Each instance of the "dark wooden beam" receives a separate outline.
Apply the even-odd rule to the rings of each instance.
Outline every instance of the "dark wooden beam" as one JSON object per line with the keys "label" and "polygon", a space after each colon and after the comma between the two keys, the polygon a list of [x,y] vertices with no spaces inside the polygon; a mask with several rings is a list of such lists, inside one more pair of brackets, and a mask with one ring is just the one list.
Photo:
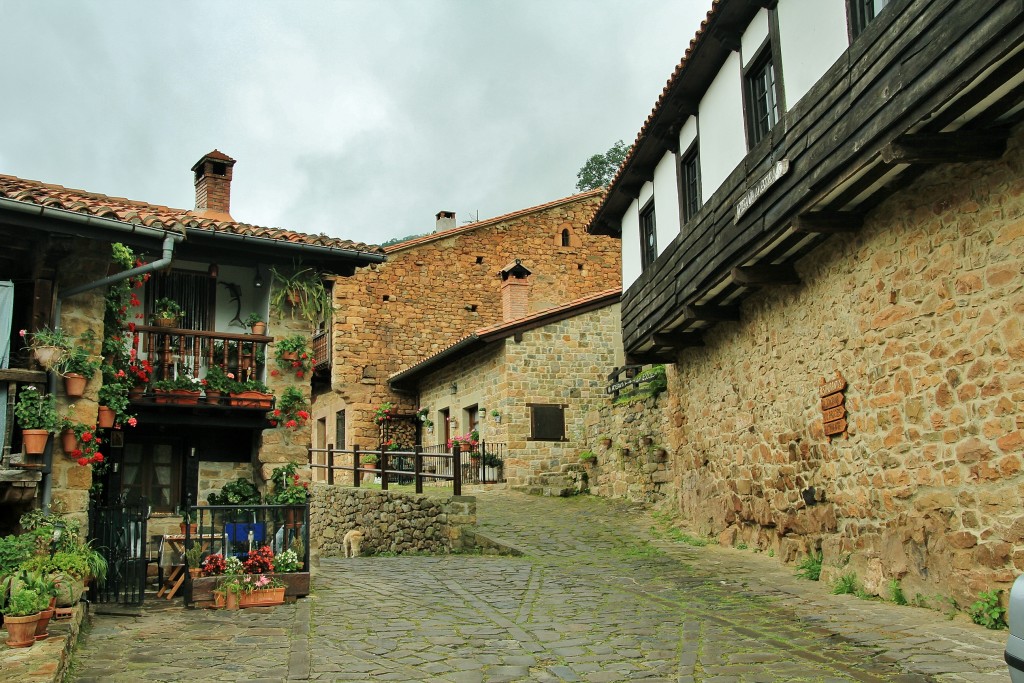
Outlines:
{"label": "dark wooden beam", "polygon": [[771,10],[776,8],[778,0],[749,0],[753,5],[757,7]]}
{"label": "dark wooden beam", "polygon": [[699,321],[714,322],[734,322],[740,320],[740,310],[738,306],[732,305],[722,305],[718,306],[712,305],[698,305],[693,306],[684,306],[684,313],[686,318]]}
{"label": "dark wooden beam", "polygon": [[732,268],[731,276],[734,283],[747,286],[780,285],[797,285],[801,282],[794,268],[790,265],[758,265],[754,266],[743,266]]}
{"label": "dark wooden beam", "polygon": [[802,233],[821,233],[830,234],[837,233],[854,232],[860,229],[863,223],[863,214],[859,212],[833,212],[822,211],[803,214],[794,219],[792,226],[794,231]]}
{"label": "dark wooden beam", "polygon": [[654,334],[652,340],[657,347],[677,349],[700,347],[704,346],[704,342],[702,336],[698,333],[689,333],[685,334]]}
{"label": "dark wooden beam", "polygon": [[961,163],[1000,158],[1005,151],[1008,131],[1000,129],[980,131],[959,131],[951,133],[918,133],[899,136],[896,140],[881,149],[882,160],[889,164],[908,163],[932,164],[951,163]]}
{"label": "dark wooden beam", "polygon": [[725,48],[733,52],[740,52],[741,48],[741,40],[742,32],[732,27],[727,27],[723,26],[711,31],[710,37],[716,41]]}
{"label": "dark wooden beam", "polygon": [[661,142],[663,147],[668,151],[674,153],[678,153],[679,149],[679,126],[675,123],[665,126],[656,126],[650,133]]}
{"label": "dark wooden beam", "polygon": [[639,196],[643,183],[643,182],[631,178],[631,179],[621,184],[618,189],[624,195],[632,199],[637,199]]}
{"label": "dark wooden beam", "polygon": [[641,352],[631,353],[626,355],[626,362],[632,364],[638,364],[642,365],[653,364],[672,364],[677,361],[671,353],[660,353],[652,351],[647,352]]}

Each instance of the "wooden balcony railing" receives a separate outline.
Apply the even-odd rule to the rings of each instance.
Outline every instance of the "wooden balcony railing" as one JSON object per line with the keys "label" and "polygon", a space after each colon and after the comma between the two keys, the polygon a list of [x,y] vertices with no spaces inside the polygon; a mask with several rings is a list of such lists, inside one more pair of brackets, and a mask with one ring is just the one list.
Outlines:
{"label": "wooden balcony railing", "polygon": [[136,326],[136,335],[133,343],[136,351],[144,353],[154,367],[153,380],[173,378],[175,367],[193,377],[200,377],[200,367],[218,365],[226,371],[235,373],[238,380],[248,379],[266,359],[266,345],[274,340],[272,336],[194,330],[144,325]]}
{"label": "wooden balcony railing", "polygon": [[311,338],[314,363],[313,370],[315,371],[326,368],[330,369],[331,355],[330,331],[326,330],[315,334]]}

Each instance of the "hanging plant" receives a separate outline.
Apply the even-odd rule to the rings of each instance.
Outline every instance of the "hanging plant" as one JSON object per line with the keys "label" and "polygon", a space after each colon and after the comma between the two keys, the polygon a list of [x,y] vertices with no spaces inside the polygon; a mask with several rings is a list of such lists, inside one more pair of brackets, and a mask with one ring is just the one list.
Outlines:
{"label": "hanging plant", "polygon": [[294,372],[297,379],[304,379],[311,370],[313,363],[307,337],[297,334],[275,341],[275,357],[279,369],[270,371],[273,376],[277,376],[284,372]]}
{"label": "hanging plant", "polygon": [[376,410],[374,420],[377,425],[382,425],[393,417],[394,411],[394,405],[390,402],[385,402]]}
{"label": "hanging plant", "polygon": [[271,268],[272,282],[272,292],[270,298],[270,306],[282,318],[286,313],[294,320],[296,312],[314,326],[327,319],[330,308],[330,298],[319,272],[312,268],[303,268],[297,265],[291,269],[283,271]]}
{"label": "hanging plant", "polygon": [[297,387],[287,387],[279,398],[276,409],[271,413],[270,420],[271,426],[275,427],[279,426],[292,429],[297,429],[305,425],[310,418],[309,403]]}

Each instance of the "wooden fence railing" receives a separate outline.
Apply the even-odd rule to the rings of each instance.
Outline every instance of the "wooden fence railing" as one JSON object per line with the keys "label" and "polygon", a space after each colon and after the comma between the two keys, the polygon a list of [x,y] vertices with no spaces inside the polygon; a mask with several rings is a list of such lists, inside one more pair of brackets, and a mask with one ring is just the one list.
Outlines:
{"label": "wooden fence railing", "polygon": [[[324,449],[309,448],[309,463],[314,473],[314,479],[330,484],[341,483],[348,479],[355,488],[360,486],[364,475],[369,474],[381,476],[381,490],[387,490],[390,483],[415,482],[415,493],[422,493],[424,480],[452,481],[454,495],[462,496],[462,455],[456,443],[450,453],[425,453],[419,445],[408,451],[365,450],[356,445],[350,450],[334,448],[332,443]],[[374,456],[377,461],[371,465],[363,462],[364,456]],[[338,476],[339,471],[350,473],[343,476]],[[325,477],[317,476],[318,472],[325,472]]]}

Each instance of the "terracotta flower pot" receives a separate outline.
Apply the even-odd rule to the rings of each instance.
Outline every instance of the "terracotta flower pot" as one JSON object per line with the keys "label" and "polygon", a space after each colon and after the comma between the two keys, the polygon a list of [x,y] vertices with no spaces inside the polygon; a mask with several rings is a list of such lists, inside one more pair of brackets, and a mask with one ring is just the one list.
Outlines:
{"label": "terracotta flower pot", "polygon": [[8,632],[8,639],[4,642],[11,647],[28,647],[34,644],[36,627],[39,617],[39,613],[33,615],[17,617],[8,615],[4,617],[4,624]]}
{"label": "terracotta flower pot", "polygon": [[259,589],[239,595],[239,606],[243,608],[250,607],[277,605],[284,603],[285,591],[284,587],[279,588]]}
{"label": "terracotta flower pot", "polygon": [[114,410],[106,406],[100,406],[98,410],[98,426],[101,428],[108,429],[113,427],[116,418],[116,414]]}
{"label": "terracotta flower pot", "polygon": [[251,330],[253,335],[258,335],[262,336],[266,334],[267,328],[267,322],[257,322],[252,325]]}
{"label": "terracotta flower pot", "polygon": [[72,452],[79,447],[79,441],[78,437],[72,429],[66,429],[61,434],[61,442],[62,448],[66,454],[70,456]]}
{"label": "terracotta flower pot", "polygon": [[225,597],[226,605],[226,610],[237,610],[240,608],[239,601],[240,596],[236,593],[232,591],[226,591]]}
{"label": "terracotta flower pot", "polygon": [[44,429],[22,429],[22,435],[25,453],[29,455],[39,455],[44,452],[49,436],[49,432]]}
{"label": "terracotta flower pot", "polygon": [[141,386],[134,386],[128,391],[128,396],[130,400],[136,400],[140,399],[144,396],[145,392],[145,387]]}
{"label": "terracotta flower pot", "polygon": [[288,361],[293,361],[298,359],[298,353],[294,351],[289,351],[287,352],[282,352],[280,355],[280,359]]}
{"label": "terracotta flower pot", "polygon": [[269,409],[272,405],[273,395],[265,393],[253,391],[244,391],[246,392],[230,393],[230,405],[238,407],[248,407],[265,409]]}
{"label": "terracotta flower pot", "polygon": [[220,404],[222,396],[222,392],[216,391],[206,390],[205,392],[206,404]]}
{"label": "terracotta flower pot", "polygon": [[55,346],[42,346],[33,349],[33,358],[42,366],[47,369],[51,369],[61,357],[62,353],[62,348]]}
{"label": "terracotta flower pot", "polygon": [[213,591],[214,601],[214,608],[221,609],[226,607],[227,603],[226,595],[224,591],[216,590]]}
{"label": "terracotta flower pot", "polygon": [[45,640],[49,635],[47,628],[50,620],[54,614],[54,610],[52,607],[40,612],[34,633],[35,640]]}
{"label": "terracotta flower pot", "polygon": [[88,380],[84,375],[77,373],[67,373],[64,377],[65,392],[68,398],[80,398],[83,396]]}

